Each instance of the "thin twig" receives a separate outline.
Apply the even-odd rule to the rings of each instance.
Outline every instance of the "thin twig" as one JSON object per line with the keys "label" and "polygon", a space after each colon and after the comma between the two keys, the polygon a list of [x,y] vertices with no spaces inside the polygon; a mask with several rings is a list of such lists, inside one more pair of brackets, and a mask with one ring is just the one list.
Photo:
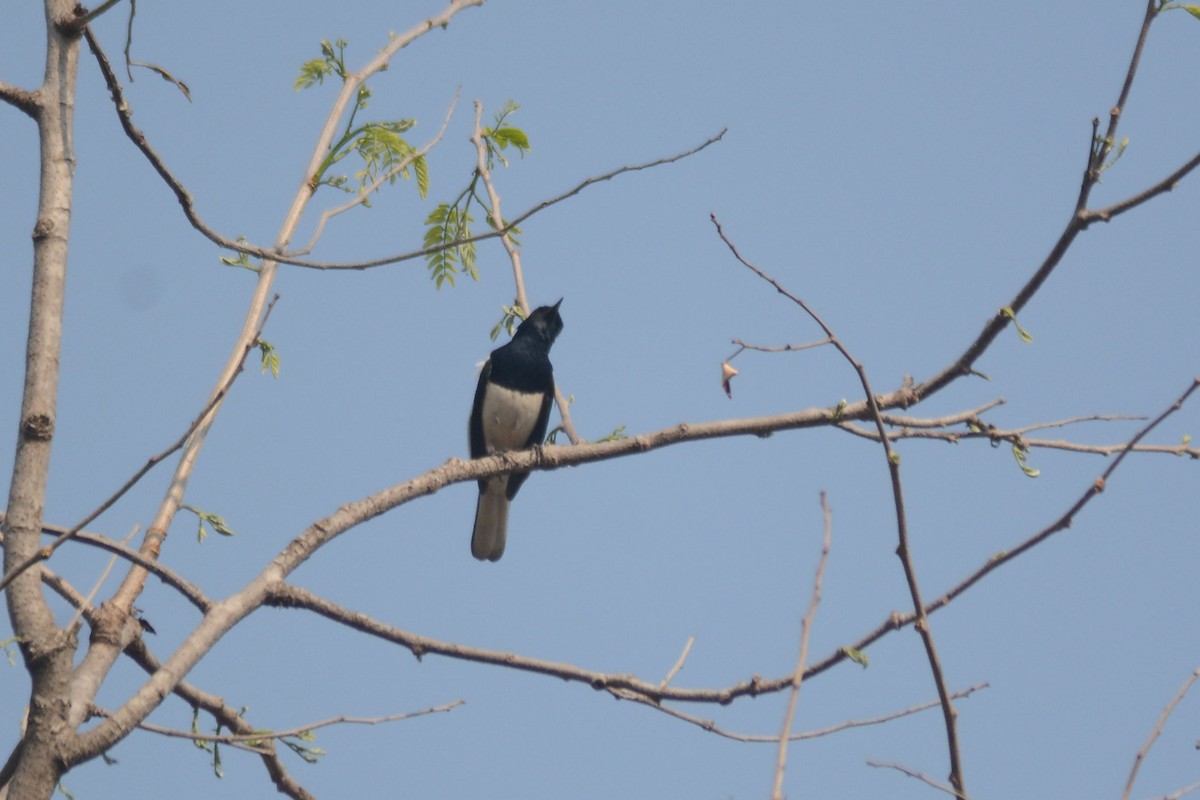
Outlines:
{"label": "thin twig", "polygon": [[[75,537],[87,526],[117,502],[157,465],[184,446],[192,435],[198,430],[207,416],[227,395],[238,376],[242,373],[245,360],[253,350],[279,297],[277,293],[266,308],[253,339],[247,343],[236,368],[228,377],[224,384],[215,392],[198,415],[179,438],[160,453],[154,455],[119,488],[71,528],[60,531],[54,540],[40,548],[35,554],[10,569],[0,580],[0,592],[16,577],[32,565],[49,559],[58,548]],[[43,525],[43,531],[53,530],[52,526]]]}
{"label": "thin twig", "polygon": [[[74,614],[66,627],[70,630],[74,630],[82,615],[85,606],[90,606],[95,596],[118,560],[118,555],[114,553],[111,557],[89,593],[77,607]],[[140,524],[135,524],[132,530],[121,542],[122,547],[133,538],[140,529]]]}
{"label": "thin twig", "polygon": [[[378,725],[446,712],[464,704],[464,700],[456,700],[449,703],[430,707],[413,712],[405,712],[382,716],[366,717],[340,715],[279,731],[257,731],[239,734],[207,734],[143,722],[137,728],[172,738],[179,738],[194,741],[242,746],[251,752],[260,753],[268,752],[260,744],[267,741],[304,736],[315,730],[336,725]],[[94,716],[107,718],[112,715],[106,710],[93,704],[92,711]]]}
{"label": "thin twig", "polygon": [[[620,694],[622,698],[638,702],[724,738],[746,743],[779,745],[779,734],[747,734],[726,730],[716,725],[714,721],[685,713],[666,705],[652,702],[641,696],[632,694]],[[873,717],[856,720],[848,720],[821,728],[808,731],[797,732],[789,734],[789,740],[793,742],[819,738],[851,729],[882,724],[931,709],[940,707],[940,700],[935,699],[904,709]],[[988,683],[984,682],[951,694],[954,700],[967,698],[976,691],[990,687]]]}
{"label": "thin twig", "polygon": [[1195,683],[1200,677],[1200,668],[1196,668],[1184,682],[1176,694],[1163,710],[1159,717],[1155,726],[1144,744],[1135,757],[1120,800],[1129,800],[1133,787],[1142,764],[1156,741],[1161,734],[1168,719]]}
{"label": "thin twig", "polygon": [[659,689],[664,689],[677,674],[681,671],[692,648],[696,639],[695,635],[690,635],[677,660],[659,685]]}
{"label": "thin twig", "polygon": [[957,732],[957,717],[945,678],[936,644],[924,610],[924,604],[909,544],[909,536],[899,456],[893,449],[887,435],[880,403],[873,391],[865,369],[818,314],[800,298],[783,287],[781,283],[744,257],[724,232],[716,216],[712,214],[711,219],[719,236],[739,262],[796,304],[821,328],[834,346],[855,371],[862,387],[870,419],[874,421],[889,472],[898,540],[897,554],[904,572],[915,614],[914,627],[921,638],[936,688],[942,703],[950,765],[950,780],[961,797],[966,797],[960,748]]}
{"label": "thin twig", "polygon": [[867,763],[870,767],[892,769],[923,782],[930,786],[953,796],[961,796],[960,793],[953,788],[929,777],[922,773],[897,763],[868,760]]}
{"label": "thin twig", "polygon": [[815,575],[809,605],[801,623],[800,645],[783,725],[779,735],[772,796],[773,800],[783,800],[783,784],[788,752],[798,699],[804,675],[812,626],[821,598],[821,587],[831,547],[831,510],[828,504],[826,492],[822,491],[820,497],[824,531],[821,553]]}

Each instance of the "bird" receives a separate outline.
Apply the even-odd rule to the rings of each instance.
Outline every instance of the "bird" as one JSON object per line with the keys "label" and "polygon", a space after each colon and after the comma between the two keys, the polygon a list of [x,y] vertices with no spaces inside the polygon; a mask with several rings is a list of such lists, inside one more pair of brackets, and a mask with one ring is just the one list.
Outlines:
{"label": "bird", "polygon": [[[559,311],[561,298],[555,305],[535,308],[520,325],[510,341],[493,351],[481,369],[469,422],[469,441],[471,458],[478,458],[497,452],[526,449],[544,441],[555,387],[549,351],[564,326]],[[471,544],[472,555],[479,560],[498,561],[504,553],[510,503],[528,476],[527,471],[490,477],[478,480],[479,494]]]}

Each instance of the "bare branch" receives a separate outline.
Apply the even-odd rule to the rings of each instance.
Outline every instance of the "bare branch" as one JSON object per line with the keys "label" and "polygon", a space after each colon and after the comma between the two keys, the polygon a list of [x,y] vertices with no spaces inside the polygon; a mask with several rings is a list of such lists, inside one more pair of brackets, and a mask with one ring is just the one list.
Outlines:
{"label": "bare branch", "polygon": [[884,768],[896,770],[908,776],[921,781],[932,787],[950,795],[958,797],[963,796],[953,788],[929,777],[922,773],[897,763],[868,760],[867,764],[872,767],[879,768]]}
{"label": "bare branch", "polygon": [[40,107],[37,94],[12,85],[0,80],[0,100],[5,102],[23,112],[31,118],[36,119],[40,111]]}
{"label": "bare branch", "polygon": [[821,587],[831,547],[831,510],[828,504],[826,492],[822,491],[820,495],[820,503],[823,514],[824,530],[821,553],[813,583],[812,592],[808,608],[802,620],[799,652],[793,676],[785,718],[778,740],[778,747],[772,796],[773,800],[783,800],[783,784],[789,744],[797,705],[807,659],[812,624],[821,599]]}
{"label": "bare branch", "polygon": [[102,4],[91,10],[84,12],[82,6],[78,6],[76,10],[77,15],[70,23],[71,28],[75,31],[77,36],[86,26],[119,3],[122,0],[105,0]]}
{"label": "bare branch", "polygon": [[899,456],[892,448],[885,426],[879,401],[872,390],[865,368],[840,341],[833,331],[814,310],[801,299],[782,286],[778,281],[744,257],[725,234],[714,213],[711,218],[719,236],[739,262],[800,307],[825,333],[829,340],[855,371],[863,388],[868,416],[874,422],[886,461],[891,483],[899,544],[896,551],[904,572],[915,613],[914,626],[923,643],[934,682],[941,700],[949,754],[951,782],[961,796],[966,797],[957,727],[957,717],[944,676],[940,658],[927,617],[910,548]]}
{"label": "bare branch", "polygon": [[42,532],[59,531],[55,540],[44,546],[22,562],[9,569],[0,580],[0,592],[19,574],[34,564],[49,559],[58,548],[75,537],[88,525],[110,508],[156,466],[183,446],[198,429],[205,418],[228,393],[237,377],[241,374],[246,359],[258,341],[279,295],[275,295],[263,315],[253,339],[247,342],[236,368],[227,378],[224,384],[214,393],[200,413],[178,439],[161,452],[153,456],[118,489],[70,529],[59,529],[54,526],[42,525]]}
{"label": "bare branch", "polygon": [[1137,207],[1162,194],[1173,190],[1178,187],[1181,180],[1197,168],[1200,164],[1200,152],[1179,168],[1162,180],[1142,191],[1118,203],[1102,209],[1085,211],[1083,215],[1085,222],[1099,221],[1108,222],[1113,218],[1125,212]]}
{"label": "bare branch", "polygon": [[[779,735],[746,734],[725,730],[716,725],[714,721],[687,714],[669,706],[650,702],[638,695],[628,694],[621,694],[622,698],[641,703],[682,721],[689,723],[722,737],[745,743],[768,744],[778,745]],[[878,725],[934,708],[940,708],[940,700],[935,699],[905,709],[874,717],[857,720],[849,720],[815,730],[790,733],[789,741],[798,741],[819,738],[855,728]],[[974,685],[964,690],[953,692],[952,697],[956,700],[968,697],[976,691],[990,687],[987,682]]]}
{"label": "bare branch", "polygon": [[1160,735],[1168,719],[1195,683],[1200,676],[1200,668],[1197,668],[1184,682],[1176,694],[1163,710],[1155,726],[1143,746],[1136,755],[1120,800],[1129,800],[1135,782],[1141,766],[1149,752]]}
{"label": "bare branch", "polygon": [[[448,712],[464,704],[464,700],[456,700],[445,704],[426,708],[413,712],[404,712],[381,716],[368,717],[341,715],[279,731],[259,731],[237,734],[206,734],[143,722],[138,725],[139,729],[173,738],[179,738],[197,742],[208,742],[231,745],[252,752],[262,754],[270,751],[263,748],[264,742],[304,736],[315,730],[336,725],[367,725],[372,726],[411,719],[434,714]],[[110,716],[109,712],[97,706],[92,706],[93,716],[106,717]]]}
{"label": "bare branch", "polygon": [[665,676],[663,680],[659,685],[660,690],[665,688],[676,675],[680,672],[684,665],[693,645],[694,645],[696,638],[693,634],[688,639],[680,655],[675,663]]}

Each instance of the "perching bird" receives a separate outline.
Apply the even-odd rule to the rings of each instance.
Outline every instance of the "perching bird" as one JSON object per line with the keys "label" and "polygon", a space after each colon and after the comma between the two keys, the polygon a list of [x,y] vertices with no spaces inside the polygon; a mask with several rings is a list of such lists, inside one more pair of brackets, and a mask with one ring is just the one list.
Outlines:
{"label": "perching bird", "polygon": [[[510,341],[493,352],[481,370],[469,423],[470,456],[477,458],[496,452],[525,449],[542,442],[545,436],[554,393],[553,369],[547,354],[564,325],[558,312],[562,299],[557,304],[537,308],[523,321]],[[476,559],[498,561],[505,550],[509,505],[529,473],[513,473],[479,480],[480,490],[471,545],[472,553]]]}

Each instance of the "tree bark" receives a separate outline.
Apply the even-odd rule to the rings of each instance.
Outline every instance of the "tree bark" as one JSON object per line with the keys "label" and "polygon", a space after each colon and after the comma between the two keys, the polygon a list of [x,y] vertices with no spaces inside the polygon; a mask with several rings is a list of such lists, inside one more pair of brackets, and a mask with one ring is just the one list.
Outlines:
{"label": "tree bark", "polygon": [[[47,55],[43,85],[33,94],[40,141],[40,185],[37,218],[33,232],[34,255],[25,375],[15,458],[4,525],[4,565],[7,570],[38,552],[55,424],[74,167],[72,132],[79,40],[57,23],[72,19],[73,0],[46,0]],[[76,641],[73,632],[58,627],[41,588],[38,570],[27,570],[10,584],[7,597],[10,620],[33,684],[23,739],[3,770],[9,798],[51,798],[64,767],[59,754],[74,735],[67,722],[69,684]]]}

